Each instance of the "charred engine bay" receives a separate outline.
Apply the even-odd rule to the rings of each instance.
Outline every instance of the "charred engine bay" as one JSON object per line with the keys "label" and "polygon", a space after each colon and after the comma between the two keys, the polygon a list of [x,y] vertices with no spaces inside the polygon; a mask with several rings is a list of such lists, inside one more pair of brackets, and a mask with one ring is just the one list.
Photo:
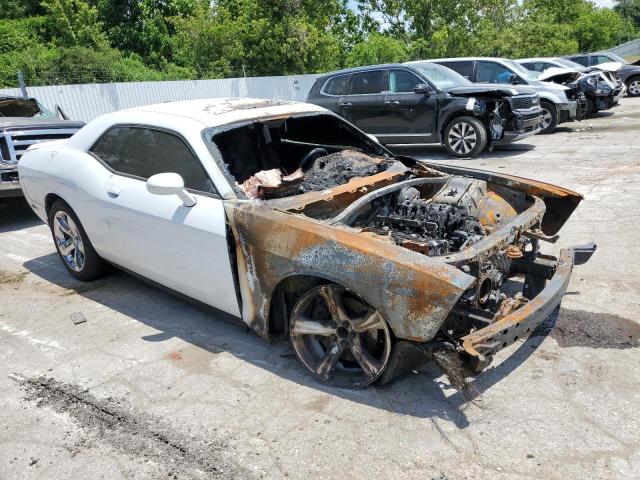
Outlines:
{"label": "charred engine bay", "polygon": [[[438,256],[460,251],[478,242],[487,236],[498,223],[513,217],[516,213],[508,203],[488,190],[486,181],[459,177],[442,177],[440,178],[420,178],[408,180],[397,185],[381,189],[382,193],[376,192],[371,194],[374,198],[368,203],[349,207],[338,217],[342,222],[354,227],[381,235],[390,236],[397,245],[431,256]],[[497,216],[491,217],[487,212],[497,206],[499,211]]]}
{"label": "charred engine bay", "polygon": [[380,233],[389,233],[397,244],[433,256],[461,250],[466,246],[476,242],[485,236],[484,229],[477,219],[469,215],[463,208],[447,204],[430,202],[420,198],[418,190],[412,187],[408,187],[400,192],[397,199],[388,198],[377,206],[371,221],[362,227]]}

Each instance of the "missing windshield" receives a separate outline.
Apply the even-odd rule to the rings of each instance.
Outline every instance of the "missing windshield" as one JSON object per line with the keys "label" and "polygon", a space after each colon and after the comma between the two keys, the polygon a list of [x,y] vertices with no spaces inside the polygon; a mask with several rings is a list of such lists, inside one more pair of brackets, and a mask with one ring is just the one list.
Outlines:
{"label": "missing windshield", "polygon": [[319,191],[346,183],[352,178],[369,176],[387,169],[394,162],[382,147],[337,117],[325,114],[313,114],[267,120],[260,120],[232,127],[222,131],[218,129],[205,131],[204,138],[214,154],[219,153],[237,190],[249,198],[279,198],[314,191]]}

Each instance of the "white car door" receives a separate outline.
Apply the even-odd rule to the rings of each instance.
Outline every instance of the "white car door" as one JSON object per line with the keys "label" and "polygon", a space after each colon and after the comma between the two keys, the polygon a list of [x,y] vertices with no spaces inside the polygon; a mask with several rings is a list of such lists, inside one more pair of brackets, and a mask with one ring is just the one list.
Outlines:
{"label": "white car door", "polygon": [[[236,316],[240,314],[227,241],[227,223],[222,200],[216,195],[214,187],[198,159],[185,141],[175,133],[153,127],[131,126],[114,126],[90,150],[113,172],[107,182],[103,205],[98,209],[101,223],[105,224],[109,240],[103,255],[120,266],[176,291]],[[156,195],[147,191],[146,179],[156,173],[174,172],[182,175],[187,190],[196,198],[197,204],[188,208],[177,195]]]}

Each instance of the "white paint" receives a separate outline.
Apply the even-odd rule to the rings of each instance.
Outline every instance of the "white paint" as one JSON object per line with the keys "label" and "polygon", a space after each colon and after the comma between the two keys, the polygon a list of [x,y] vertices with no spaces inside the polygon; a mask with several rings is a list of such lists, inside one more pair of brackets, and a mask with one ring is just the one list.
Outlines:
{"label": "white paint", "polygon": [[[188,142],[224,199],[235,199],[235,193],[212,157],[202,137],[202,131],[208,127],[290,114],[327,111],[319,106],[300,103],[266,103],[262,100],[244,99],[207,99],[154,105],[107,114],[91,122],[65,143],[40,144],[39,148],[25,152],[18,165],[21,183],[35,204],[44,204],[47,194],[56,194],[65,200],[77,214],[95,249],[100,256],[164,286],[236,316],[240,315],[227,245],[226,218],[222,199],[192,192],[197,204],[187,207],[177,195],[160,195],[149,192],[145,181],[112,173],[87,151],[104,132],[116,124],[148,125],[176,132]],[[252,282],[252,265],[248,265],[247,280]]]}
{"label": "white paint", "polygon": [[7,333],[12,336],[26,340],[31,345],[39,347],[51,348],[57,350],[68,352],[73,350],[62,346],[58,341],[47,338],[39,338],[32,335],[32,333],[26,330],[20,330],[12,326],[0,322],[0,331]]}

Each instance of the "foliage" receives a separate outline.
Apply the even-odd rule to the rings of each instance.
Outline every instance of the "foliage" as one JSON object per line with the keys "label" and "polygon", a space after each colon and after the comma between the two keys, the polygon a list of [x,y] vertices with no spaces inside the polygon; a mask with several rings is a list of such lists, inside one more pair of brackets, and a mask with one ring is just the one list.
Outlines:
{"label": "foliage", "polygon": [[230,77],[322,72],[342,67],[448,56],[479,55],[513,57],[566,54],[608,48],[637,35],[640,30],[640,0],[618,0],[614,9],[599,8],[588,0],[356,0],[100,0],[0,0],[0,86],[15,86],[16,70],[22,70],[29,85],[41,84]]}

